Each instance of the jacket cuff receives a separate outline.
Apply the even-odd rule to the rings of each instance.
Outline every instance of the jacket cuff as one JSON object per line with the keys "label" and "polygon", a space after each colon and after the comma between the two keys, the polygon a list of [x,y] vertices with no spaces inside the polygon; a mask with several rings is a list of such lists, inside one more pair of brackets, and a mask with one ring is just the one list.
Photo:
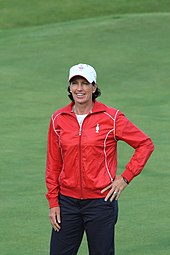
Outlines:
{"label": "jacket cuff", "polygon": [[48,199],[49,204],[49,208],[58,207],[59,206],[58,199],[59,198],[52,198]]}
{"label": "jacket cuff", "polygon": [[126,179],[127,179],[128,183],[130,183],[134,177],[133,173],[126,169],[121,175],[123,177]]}

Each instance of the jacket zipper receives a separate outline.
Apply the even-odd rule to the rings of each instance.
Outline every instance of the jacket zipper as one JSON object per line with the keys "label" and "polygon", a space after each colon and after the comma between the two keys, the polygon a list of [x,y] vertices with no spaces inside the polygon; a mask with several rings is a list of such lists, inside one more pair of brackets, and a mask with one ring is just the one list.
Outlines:
{"label": "jacket zipper", "polygon": [[81,153],[82,155],[81,150],[81,140],[82,128],[82,124],[79,129],[79,162],[80,176],[80,199],[83,199],[82,184],[82,169],[81,164],[82,166],[81,162],[82,164],[81,159]]}
{"label": "jacket zipper", "polygon": [[81,146],[82,128],[84,122],[87,117],[87,115],[80,126],[79,124],[79,162],[80,176],[80,199],[83,199],[83,194],[82,179],[82,151]]}

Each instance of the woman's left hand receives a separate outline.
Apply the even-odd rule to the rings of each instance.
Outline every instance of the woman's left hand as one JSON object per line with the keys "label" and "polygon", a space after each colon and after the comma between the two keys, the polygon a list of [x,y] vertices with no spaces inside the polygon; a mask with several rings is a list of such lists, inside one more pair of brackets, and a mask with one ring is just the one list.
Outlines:
{"label": "woman's left hand", "polygon": [[125,189],[128,184],[124,181],[123,177],[120,175],[121,176],[117,176],[111,184],[104,188],[101,192],[102,193],[107,192],[105,191],[109,190],[108,194],[106,195],[105,200],[106,201],[110,199],[110,201],[117,200],[119,199],[121,192]]}

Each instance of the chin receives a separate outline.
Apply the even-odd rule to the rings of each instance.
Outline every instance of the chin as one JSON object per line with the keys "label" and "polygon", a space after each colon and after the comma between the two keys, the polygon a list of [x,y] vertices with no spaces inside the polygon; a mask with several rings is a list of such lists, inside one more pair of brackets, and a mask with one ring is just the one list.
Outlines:
{"label": "chin", "polygon": [[76,98],[75,102],[78,103],[86,103],[87,101],[88,100],[81,98],[83,99],[78,98],[80,99]]}

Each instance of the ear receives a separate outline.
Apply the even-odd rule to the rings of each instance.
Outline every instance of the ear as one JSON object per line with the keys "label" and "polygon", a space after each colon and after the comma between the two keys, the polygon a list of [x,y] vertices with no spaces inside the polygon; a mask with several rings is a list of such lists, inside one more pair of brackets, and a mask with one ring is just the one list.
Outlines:
{"label": "ear", "polygon": [[69,92],[72,93],[71,87],[69,82],[68,89],[69,87]]}
{"label": "ear", "polygon": [[97,86],[95,85],[93,85],[93,92],[91,93],[95,93],[95,92],[97,88]]}

